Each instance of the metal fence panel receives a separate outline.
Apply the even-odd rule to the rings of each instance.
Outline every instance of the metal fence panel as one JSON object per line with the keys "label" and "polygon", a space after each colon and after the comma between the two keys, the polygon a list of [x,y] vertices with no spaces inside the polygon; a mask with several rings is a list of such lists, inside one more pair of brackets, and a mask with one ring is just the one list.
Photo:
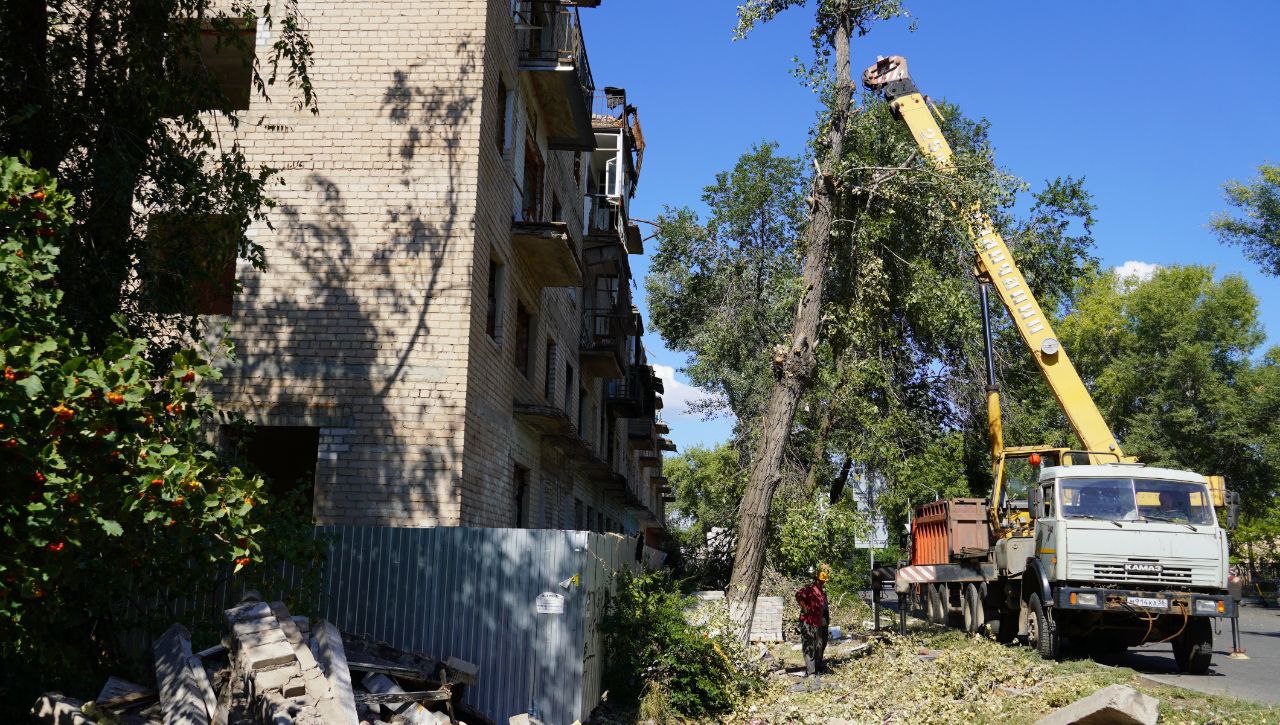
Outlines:
{"label": "metal fence panel", "polygon": [[[598,625],[618,570],[635,567],[633,541],[614,536],[557,530],[327,526],[318,530],[330,538],[319,613],[346,631],[369,635],[401,648],[422,652],[443,659],[454,655],[480,666],[480,683],[466,694],[468,703],[499,722],[534,707],[547,723],[568,723],[585,718],[600,697],[601,654]],[[564,614],[537,614],[533,604],[541,592],[555,592],[565,597]],[[577,575],[579,583],[560,586]]]}

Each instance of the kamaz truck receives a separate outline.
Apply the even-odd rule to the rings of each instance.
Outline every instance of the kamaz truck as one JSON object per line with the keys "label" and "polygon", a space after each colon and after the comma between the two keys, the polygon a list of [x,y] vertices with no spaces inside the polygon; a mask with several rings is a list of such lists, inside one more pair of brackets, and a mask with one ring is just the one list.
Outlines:
{"label": "kamaz truck", "polygon": [[[1124,455],[991,219],[981,208],[965,209],[976,255],[987,366],[988,431],[992,449],[992,494],[986,499],[954,499],[926,504],[915,510],[911,525],[911,562],[894,572],[894,586],[905,605],[941,625],[955,621],[969,632],[986,631],[1005,642],[1021,636],[1045,658],[1057,658],[1067,643],[1111,652],[1148,643],[1171,641],[1180,670],[1203,674],[1211,663],[1214,621],[1236,616],[1234,600],[1228,595],[1228,546],[1214,506],[1224,507],[1229,528],[1237,517],[1221,477],[1145,466]],[[994,289],[1082,444],[1082,450],[1048,446],[1005,447],[991,341],[988,295]],[[947,173],[954,170],[953,154],[939,126],[936,109],[917,89],[901,56],[881,58],[863,73],[864,85],[883,94],[934,169]]]}

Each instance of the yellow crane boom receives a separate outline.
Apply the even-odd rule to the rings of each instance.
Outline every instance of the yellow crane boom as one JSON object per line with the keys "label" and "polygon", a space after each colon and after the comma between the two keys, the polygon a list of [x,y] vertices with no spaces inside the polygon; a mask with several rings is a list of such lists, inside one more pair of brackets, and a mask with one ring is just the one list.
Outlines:
{"label": "yellow crane boom", "polygon": [[[976,257],[978,274],[994,288],[1079,439],[1086,450],[1123,457],[1119,444],[1057,338],[1050,323],[1027,284],[1010,251],[988,215],[978,207],[970,210],[968,226]],[[908,73],[906,59],[900,56],[891,56],[880,60],[864,72],[864,84],[870,89],[883,92],[892,109],[910,130],[919,148],[937,168],[949,172],[955,169],[953,153],[938,124],[930,103],[917,89]],[[998,417],[990,423],[998,427]]]}

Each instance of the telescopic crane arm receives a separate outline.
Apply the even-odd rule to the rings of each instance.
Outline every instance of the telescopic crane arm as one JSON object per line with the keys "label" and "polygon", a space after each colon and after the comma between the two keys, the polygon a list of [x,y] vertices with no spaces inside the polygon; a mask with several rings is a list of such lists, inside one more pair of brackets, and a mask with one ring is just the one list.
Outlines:
{"label": "telescopic crane arm", "polygon": [[[1019,333],[1085,449],[1091,452],[1112,454],[1125,461],[1119,445],[1067,355],[1017,266],[1010,251],[988,214],[975,205],[968,215],[967,227],[977,256],[976,266],[979,278],[993,288],[1009,313]],[[882,92],[895,113],[908,127],[924,155],[940,170],[951,172],[955,169],[953,153],[942,133],[931,105],[918,90],[908,73],[906,58],[890,55],[864,71],[863,80],[868,89]],[[999,401],[992,380],[988,380],[989,425],[992,429],[993,456],[1000,456]],[[989,360],[988,377],[994,372]]]}

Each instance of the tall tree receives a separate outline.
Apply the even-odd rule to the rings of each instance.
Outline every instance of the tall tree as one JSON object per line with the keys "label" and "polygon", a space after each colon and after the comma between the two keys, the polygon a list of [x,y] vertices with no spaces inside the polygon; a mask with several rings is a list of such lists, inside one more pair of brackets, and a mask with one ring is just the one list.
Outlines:
{"label": "tall tree", "polygon": [[[263,99],[281,75],[298,105],[316,109],[307,69],[311,52],[296,0],[274,3],[267,0],[11,0],[0,7],[0,155],[30,154],[32,164],[58,175],[75,198],[74,225],[64,241],[59,286],[65,291],[64,312],[99,345],[118,329],[114,316],[123,311],[131,333],[171,334],[176,341],[198,322],[190,301],[213,282],[222,280],[236,257],[263,266],[263,250],[246,236],[247,227],[272,206],[266,191],[274,170],[249,163],[233,138],[221,134],[239,123],[238,111],[254,92]],[[270,43],[255,43],[254,28],[270,33]],[[217,71],[204,64],[211,54],[217,56]],[[182,241],[162,245],[161,237]]]}
{"label": "tall tree", "polygon": [[1280,165],[1263,164],[1258,167],[1259,176],[1248,184],[1230,180],[1224,186],[1225,195],[1230,205],[1238,210],[1238,214],[1220,213],[1214,216],[1210,224],[1223,242],[1240,246],[1248,257],[1258,264],[1264,273],[1280,277]]}
{"label": "tall tree", "polygon": [[[817,0],[816,19],[812,36],[820,61],[834,56],[834,80],[829,99],[830,106],[817,155],[822,159],[812,185],[808,223],[802,236],[803,260],[801,267],[800,294],[791,331],[789,348],[776,348],[773,357],[774,384],[762,416],[756,450],[741,507],[737,548],[728,593],[730,613],[742,640],[749,634],[763,569],[769,507],[781,479],[783,456],[798,404],[807,387],[815,367],[823,288],[839,198],[840,172],[854,92],[851,65],[851,38],[855,30],[864,34],[871,22],[899,15],[902,5],[894,0],[878,0],[863,3],[846,0]],[[787,8],[805,4],[805,0],[752,0],[739,8],[739,36],[744,35],[759,23],[767,22]]]}

